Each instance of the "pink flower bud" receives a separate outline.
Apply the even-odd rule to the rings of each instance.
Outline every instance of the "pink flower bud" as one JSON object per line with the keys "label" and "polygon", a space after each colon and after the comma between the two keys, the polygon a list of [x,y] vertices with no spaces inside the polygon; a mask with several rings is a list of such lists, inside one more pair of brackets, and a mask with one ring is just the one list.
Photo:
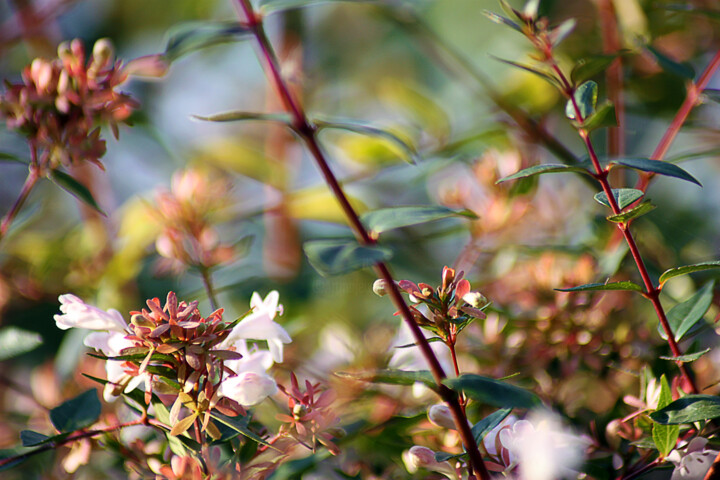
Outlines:
{"label": "pink flower bud", "polygon": [[428,411],[428,417],[431,422],[436,425],[445,428],[452,429],[456,428],[450,409],[446,405],[442,404],[437,404],[430,407]]}
{"label": "pink flower bud", "polygon": [[435,452],[427,447],[419,446],[415,445],[403,453],[402,458],[406,468],[409,473],[415,473],[420,468],[426,468],[435,466],[438,462],[435,461]]}

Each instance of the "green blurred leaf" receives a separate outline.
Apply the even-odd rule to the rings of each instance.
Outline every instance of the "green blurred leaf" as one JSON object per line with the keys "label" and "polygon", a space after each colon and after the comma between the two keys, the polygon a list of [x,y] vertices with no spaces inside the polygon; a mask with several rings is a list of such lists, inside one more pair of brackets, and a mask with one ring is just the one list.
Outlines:
{"label": "green blurred leaf", "polygon": [[674,74],[689,80],[693,80],[695,76],[694,69],[688,64],[676,62],[668,57],[652,46],[648,45],[646,48],[656,60],[661,68],[667,72]]}
{"label": "green blurred leaf", "polygon": [[607,220],[617,223],[624,223],[630,220],[635,219],[648,213],[657,207],[648,201],[646,201],[629,210],[616,215],[611,215],[607,217],[606,216]]}
{"label": "green blurred leaf", "polygon": [[28,430],[22,430],[20,433],[20,438],[23,446],[27,447],[39,445],[48,442],[46,441],[51,441],[56,437],[51,437],[34,431]]}
{"label": "green blurred leaf", "polygon": [[191,117],[201,121],[218,122],[256,121],[265,121],[286,124],[284,125],[291,126],[292,124],[292,117],[287,113],[264,113],[240,111],[230,111],[207,116],[193,115]]}
{"label": "green blurred leaf", "polygon": [[[573,97],[575,101],[567,100],[565,113],[568,119],[579,121],[581,124],[593,114],[597,103],[598,91],[598,86],[596,82],[592,81],[587,81],[576,88]],[[578,112],[575,110],[577,105]],[[579,120],[577,117],[579,111]]]}
{"label": "green blurred leaf", "polygon": [[259,11],[263,16],[292,9],[303,8],[326,3],[371,3],[379,1],[377,0],[259,0],[257,6]]}
{"label": "green blurred leaf", "polygon": [[312,266],[323,276],[339,275],[363,268],[370,267],[377,263],[389,260],[392,256],[392,251],[387,248],[376,246],[362,246],[351,240],[328,239],[309,241],[304,244],[304,250]]}
{"label": "green blurred leaf", "polygon": [[709,395],[689,395],[674,401],[665,407],[649,414],[654,422],[665,425],[691,423],[712,419],[720,417],[720,397]]}
{"label": "green blurred leaf", "polygon": [[586,118],[582,125],[586,131],[590,132],[600,128],[613,127],[617,127],[617,119],[614,105],[608,101],[599,106],[596,111]]}
{"label": "green blurred leaf", "polygon": [[464,374],[456,378],[448,378],[443,381],[443,384],[456,391],[465,393],[469,398],[482,403],[503,408],[521,408],[530,409],[541,405],[542,403],[536,395],[528,390],[494,379],[473,374]]}
{"label": "green blurred leaf", "polygon": [[252,34],[251,30],[236,21],[198,22],[192,22],[179,25],[169,30],[164,55],[165,59],[172,62],[189,53],[211,46],[241,40],[248,37]]}
{"label": "green blurred leaf", "polygon": [[[643,196],[644,192],[640,190],[629,188],[621,188],[617,189],[612,189],[612,193],[615,200],[621,210],[625,208]],[[607,195],[603,192],[595,194],[594,198],[597,202],[609,208],[610,206]]]}
{"label": "green blurred leaf", "polygon": [[342,378],[346,378],[373,383],[378,383],[409,386],[419,382],[424,384],[433,390],[438,389],[430,371],[425,370],[419,371],[411,371],[384,369],[368,372],[337,372],[335,375]]}
{"label": "green blurred leaf", "polygon": [[50,179],[57,185],[69,193],[101,214],[106,215],[104,211],[99,207],[88,188],[68,174],[56,169],[50,171]]}
{"label": "green blurred leaf", "polygon": [[701,183],[686,171],[674,164],[662,161],[643,158],[623,158],[610,160],[610,165],[619,165],[639,170],[682,179],[701,186]]}
{"label": "green blurred leaf", "polygon": [[537,67],[531,65],[523,64],[516,62],[489,55],[493,58],[501,62],[512,66],[536,75],[552,84],[554,87],[559,87],[557,80],[549,73]]}
{"label": "green blurred leaf", "polygon": [[42,337],[38,333],[25,330],[12,326],[0,329],[0,361],[6,360],[13,357],[26,353],[36,348],[43,343]]}
{"label": "green blurred leaf", "polygon": [[[679,425],[666,425],[657,423],[653,425],[652,434],[653,440],[655,444],[662,456],[666,456],[675,448],[679,434]],[[666,375],[662,375],[660,383],[661,387],[658,403],[658,409],[661,409],[669,405],[672,401],[672,392],[665,376]]]}
{"label": "green blurred leaf", "polygon": [[571,73],[571,78],[574,84],[579,84],[606,70],[617,57],[617,55],[599,55],[585,60],[581,60],[576,64]]}
{"label": "green blurred leaf", "polygon": [[434,457],[436,462],[442,462],[450,460],[457,459],[464,457],[468,454],[467,453],[453,454],[448,453],[446,452],[438,451],[437,453],[436,451]]}
{"label": "green blurred leaf", "polygon": [[95,389],[91,389],[76,397],[67,401],[50,411],[50,419],[54,427],[61,432],[72,432],[86,427],[94,423],[99,418],[101,411],[101,404]]}
{"label": "green blurred leaf", "polygon": [[363,224],[371,231],[377,234],[390,230],[404,227],[426,223],[437,220],[454,216],[462,216],[470,218],[478,218],[472,212],[466,211],[456,211],[443,206],[401,206],[397,207],[379,209],[365,213],[361,218]]}
{"label": "green blurred leaf", "polygon": [[[675,336],[676,341],[680,341],[686,333],[702,319],[709,309],[712,303],[715,282],[711,280],[686,301],[676,305],[667,312],[667,319],[670,325],[672,331]],[[660,324],[658,324],[658,329],[663,339],[667,339],[664,330]]]}
{"label": "green blurred leaf", "polygon": [[490,11],[484,9],[483,13],[485,16],[495,23],[508,26],[521,33],[522,33],[521,27],[516,23],[500,15]]}
{"label": "green blurred leaf", "polygon": [[562,173],[573,172],[580,172],[588,174],[591,173],[585,168],[580,166],[576,166],[557,164],[543,164],[541,165],[536,165],[522,170],[499,180],[495,183],[500,183],[515,179],[548,173],[554,173],[558,172]]}
{"label": "green blurred leaf", "polygon": [[481,420],[472,426],[472,432],[477,444],[480,445],[484,437],[504,420],[511,412],[513,408],[501,408]]}
{"label": "green blurred leaf", "polygon": [[25,165],[29,165],[29,161],[18,156],[10,153],[8,152],[0,152],[0,162],[7,162],[20,163]]}
{"label": "green blurred leaf", "polygon": [[710,261],[695,264],[672,268],[667,270],[660,276],[659,281],[661,285],[665,283],[668,280],[675,277],[680,276],[699,271],[720,268],[720,261]]}
{"label": "green blurred leaf", "polygon": [[260,444],[268,446],[273,449],[277,450],[276,448],[269,444],[261,437],[250,429],[244,417],[231,417],[215,412],[211,412],[210,414],[212,418],[242,435],[255,441]]}
{"label": "green blurred leaf", "polygon": [[666,360],[677,362],[683,362],[688,363],[696,360],[700,358],[707,353],[711,351],[711,347],[706,349],[698,352],[692,353],[687,353],[676,357],[664,356],[660,356],[659,358]]}
{"label": "green blurred leaf", "polygon": [[598,291],[613,290],[632,291],[643,292],[642,287],[630,281],[621,281],[619,282],[587,284],[575,287],[561,289],[557,288],[555,290],[564,292],[587,291]]}

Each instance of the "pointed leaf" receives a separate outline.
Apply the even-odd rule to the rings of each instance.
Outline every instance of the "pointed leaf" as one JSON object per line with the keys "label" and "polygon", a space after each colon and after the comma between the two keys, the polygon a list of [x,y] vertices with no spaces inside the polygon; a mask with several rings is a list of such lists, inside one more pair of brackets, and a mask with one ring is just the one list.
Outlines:
{"label": "pointed leaf", "polygon": [[29,164],[29,161],[18,156],[10,153],[8,152],[0,152],[0,162],[7,162],[20,163],[25,165]]}
{"label": "pointed leaf", "polygon": [[371,231],[377,234],[393,229],[416,225],[454,216],[463,216],[471,218],[477,218],[472,212],[466,211],[456,211],[443,206],[402,206],[400,207],[384,208],[365,213],[361,218],[363,224]]}
{"label": "pointed leaf", "polygon": [[373,383],[378,383],[398,385],[412,385],[419,382],[433,389],[437,389],[437,385],[434,380],[430,371],[425,370],[417,371],[411,371],[384,369],[368,372],[338,372],[336,375],[343,378],[348,378]]}
{"label": "pointed leaf", "polygon": [[662,161],[643,158],[623,158],[610,161],[610,165],[619,165],[639,170],[682,179],[701,186],[701,183],[686,171],[674,164]]}
{"label": "pointed leaf", "polygon": [[97,421],[101,412],[101,406],[96,389],[91,389],[76,397],[67,401],[50,411],[50,419],[54,427],[61,432],[72,432],[86,427]]}
{"label": "pointed leaf", "polygon": [[351,240],[343,240],[329,239],[311,241],[304,243],[304,250],[312,266],[323,276],[339,275],[363,268],[370,267],[378,263],[389,260],[392,256],[392,251],[387,248],[376,246],[362,246]]}
{"label": "pointed leaf", "polygon": [[0,329],[0,361],[6,360],[10,358],[15,357],[30,351],[36,348],[43,343],[42,337],[38,333],[25,330],[12,326]]}
{"label": "pointed leaf", "polygon": [[558,87],[558,82],[552,75],[545,71],[537,67],[531,65],[523,64],[516,62],[489,55],[493,58],[501,62],[512,66],[536,75],[552,84],[553,86]]}
{"label": "pointed leaf", "polygon": [[665,407],[650,414],[651,419],[655,422],[665,425],[691,423],[708,420],[720,417],[720,397],[709,395],[689,395],[674,401]]}
{"label": "pointed leaf", "polygon": [[499,180],[495,183],[500,183],[516,179],[521,178],[548,173],[554,173],[559,172],[563,173],[570,172],[580,172],[589,174],[589,171],[585,167],[557,164],[544,164],[540,165],[536,165],[522,170]]}
{"label": "pointed leaf", "polygon": [[50,174],[50,178],[55,184],[92,208],[101,214],[106,215],[104,211],[99,207],[88,188],[68,174],[59,170],[52,170]]}
{"label": "pointed leaf", "polygon": [[668,280],[675,277],[699,271],[720,268],[720,261],[709,261],[695,264],[672,268],[665,271],[660,277],[659,281],[661,285],[665,283]]}
{"label": "pointed leaf", "polygon": [[292,122],[291,116],[287,113],[264,113],[240,111],[230,111],[206,116],[192,115],[193,118],[203,121],[218,122],[254,121],[264,121],[280,123],[291,126]]}
{"label": "pointed leaf", "polygon": [[648,45],[646,48],[655,58],[662,69],[669,73],[671,73],[690,80],[694,80],[695,73],[692,67],[686,64],[677,62],[671,59],[652,46]]}
{"label": "pointed leaf", "polygon": [[581,60],[573,69],[571,73],[571,78],[574,84],[579,84],[606,70],[617,57],[617,55],[601,55],[585,60]]}
{"label": "pointed leaf", "polygon": [[[653,425],[652,434],[653,440],[655,444],[662,456],[667,456],[675,447],[679,434],[679,425],[665,425],[657,423]],[[661,388],[658,403],[658,408],[661,409],[672,403],[672,392],[664,374],[661,378]]]}
{"label": "pointed leaf", "polygon": [[472,432],[477,444],[480,445],[484,437],[504,420],[511,412],[513,408],[502,408],[492,413],[475,424],[472,428]]}
{"label": "pointed leaf", "polygon": [[557,288],[554,290],[565,292],[588,291],[598,291],[613,290],[632,291],[643,292],[643,288],[631,281],[619,281],[621,282],[599,283],[587,284],[575,287],[561,289]]}
{"label": "pointed leaf", "polygon": [[607,217],[606,216],[607,220],[617,223],[625,223],[629,221],[640,217],[648,213],[657,207],[648,201],[646,201],[629,210],[616,215],[611,215]]}
{"label": "pointed leaf", "polygon": [[[644,192],[640,190],[629,188],[611,189],[616,202],[621,210],[625,208],[643,196]],[[603,191],[594,196],[594,199],[599,203],[605,206],[610,207],[607,195]]]}
{"label": "pointed leaf", "polygon": [[586,118],[582,125],[586,131],[590,132],[600,128],[613,127],[618,127],[615,108],[611,102],[604,102],[599,108],[587,118]]}
{"label": "pointed leaf", "polygon": [[165,59],[171,62],[187,54],[207,47],[239,40],[250,37],[252,33],[250,29],[236,21],[219,21],[217,22],[193,22],[180,25],[174,28],[169,32],[164,55]]}
{"label": "pointed leaf", "polygon": [[450,460],[458,459],[466,456],[467,454],[468,453],[453,454],[445,452],[440,451],[436,452],[434,456],[436,462],[442,462]]}
{"label": "pointed leaf", "polygon": [[221,424],[258,443],[269,447],[277,451],[276,447],[272,446],[256,433],[251,430],[248,426],[246,417],[230,417],[213,411],[209,414],[212,418]]}
{"label": "pointed leaf", "polygon": [[484,9],[483,14],[492,21],[496,23],[501,25],[505,25],[510,27],[517,31],[522,33],[521,27],[516,23],[500,15],[490,11]]}
{"label": "pointed leaf", "polygon": [[[581,123],[590,117],[595,111],[598,94],[598,86],[596,82],[592,81],[587,81],[576,88],[573,97],[575,102],[568,100],[566,104],[566,114],[567,118],[578,121]],[[578,111],[575,110],[577,105]],[[579,110],[579,119],[578,117]]]}
{"label": "pointed leaf", "polygon": [[288,10],[308,7],[320,4],[331,3],[368,3],[378,1],[376,0],[259,0],[258,5],[259,12],[263,17],[270,14]]}
{"label": "pointed leaf", "polygon": [[479,402],[503,408],[524,408],[528,409],[540,406],[542,403],[536,395],[528,390],[494,379],[473,374],[464,374],[459,377],[444,379],[443,384],[456,391],[465,393],[470,398]]}
{"label": "pointed leaf", "polygon": [[179,421],[174,424],[169,434],[173,436],[177,436],[181,435],[187,431],[193,424],[198,415],[197,411],[193,413]]}
{"label": "pointed leaf", "polygon": [[665,360],[677,362],[683,362],[688,363],[696,360],[700,358],[707,353],[710,352],[711,348],[706,349],[698,352],[692,353],[687,353],[676,357],[662,356],[658,357]]}
{"label": "pointed leaf", "polygon": [[[667,319],[673,333],[677,341],[680,341],[687,332],[699,322],[701,321],[711,306],[713,298],[714,280],[704,286],[693,295],[690,299],[675,306],[667,312]],[[660,324],[658,324],[658,330],[663,338],[666,339],[665,333]]]}
{"label": "pointed leaf", "polygon": [[35,446],[44,443],[53,438],[35,431],[27,430],[23,430],[20,432],[20,436],[22,444],[25,447]]}

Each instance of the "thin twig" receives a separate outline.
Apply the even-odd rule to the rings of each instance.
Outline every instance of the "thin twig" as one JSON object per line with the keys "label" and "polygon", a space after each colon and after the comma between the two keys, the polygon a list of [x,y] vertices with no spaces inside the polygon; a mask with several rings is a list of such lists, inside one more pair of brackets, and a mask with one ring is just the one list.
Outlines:
{"label": "thin twig", "polygon": [[36,184],[41,177],[38,167],[31,163],[28,174],[26,179],[19,195],[9,211],[5,215],[0,223],[0,241],[4,238],[7,233],[12,222],[15,218],[26,200]]}

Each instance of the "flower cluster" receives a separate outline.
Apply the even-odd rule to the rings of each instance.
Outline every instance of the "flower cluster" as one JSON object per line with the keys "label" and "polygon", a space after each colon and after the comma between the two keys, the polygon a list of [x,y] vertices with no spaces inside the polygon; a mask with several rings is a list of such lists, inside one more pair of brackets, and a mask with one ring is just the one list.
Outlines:
{"label": "flower cluster", "polygon": [[170,270],[178,274],[189,267],[207,269],[232,260],[236,254],[233,246],[220,243],[219,236],[211,221],[211,215],[229,203],[229,184],[223,180],[214,181],[199,170],[190,169],[175,174],[172,179],[170,191],[162,191],[157,194],[156,199],[157,206],[156,211],[163,228],[156,241],[156,250],[166,260],[159,266],[163,270]]}
{"label": "flower cluster", "polygon": [[100,159],[106,151],[105,141],[100,137],[100,124],[108,122],[116,138],[118,134],[117,123],[126,121],[137,104],[126,94],[117,92],[116,88],[128,78],[120,62],[115,60],[112,44],[106,39],[99,40],[95,43],[92,54],[87,62],[84,46],[79,39],[60,44],[58,48],[58,58],[53,60],[35,59],[22,73],[23,82],[18,84],[6,83],[6,91],[0,98],[0,114],[5,120],[8,128],[19,131],[27,137],[34,151],[38,153],[35,163],[43,172],[87,160],[101,167]]}

